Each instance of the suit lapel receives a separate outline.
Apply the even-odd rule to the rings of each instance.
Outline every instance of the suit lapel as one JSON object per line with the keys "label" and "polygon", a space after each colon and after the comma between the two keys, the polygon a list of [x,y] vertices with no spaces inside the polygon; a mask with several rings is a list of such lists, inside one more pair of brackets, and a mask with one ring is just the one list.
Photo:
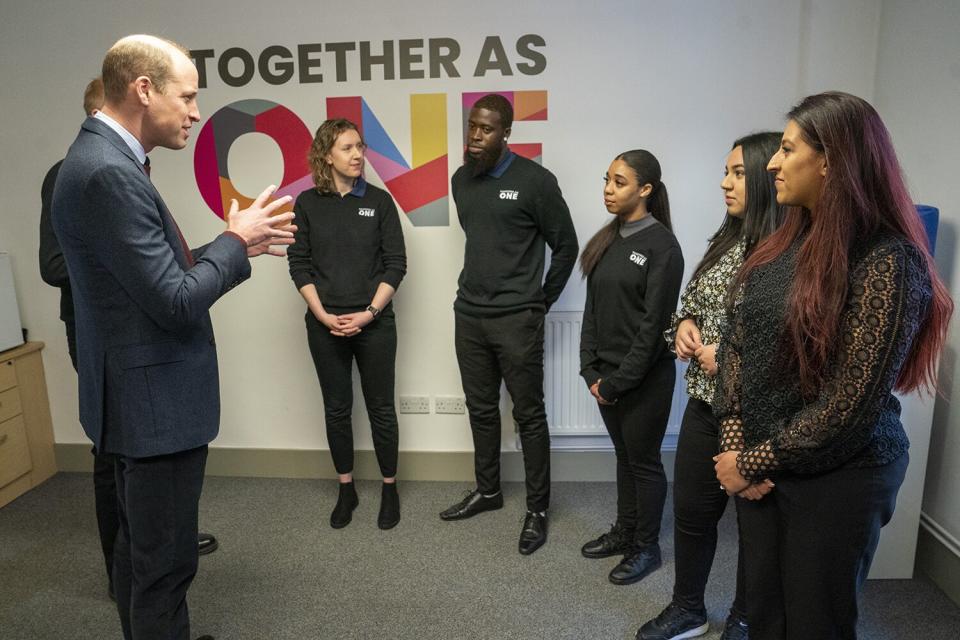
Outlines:
{"label": "suit lapel", "polygon": [[134,169],[146,179],[155,195],[155,199],[166,239],[168,243],[172,248],[179,266],[185,271],[191,268],[191,261],[185,253],[189,246],[183,241],[177,225],[171,213],[157,190],[145,172],[141,163],[124,139],[108,125],[94,117],[89,117],[82,123],[82,129],[104,138],[121,153],[132,161]]}

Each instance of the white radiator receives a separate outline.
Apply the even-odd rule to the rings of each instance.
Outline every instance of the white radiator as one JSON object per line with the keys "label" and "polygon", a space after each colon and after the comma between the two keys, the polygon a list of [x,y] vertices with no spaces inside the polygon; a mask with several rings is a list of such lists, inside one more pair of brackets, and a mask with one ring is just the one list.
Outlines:
{"label": "white radiator", "polygon": [[[596,403],[579,374],[579,348],[582,312],[549,312],[545,324],[545,401],[551,436],[551,446],[555,449],[611,449],[612,445],[606,432]],[[682,416],[687,400],[683,375],[687,364],[677,361],[677,385],[674,390],[670,417],[662,449],[675,450]]]}

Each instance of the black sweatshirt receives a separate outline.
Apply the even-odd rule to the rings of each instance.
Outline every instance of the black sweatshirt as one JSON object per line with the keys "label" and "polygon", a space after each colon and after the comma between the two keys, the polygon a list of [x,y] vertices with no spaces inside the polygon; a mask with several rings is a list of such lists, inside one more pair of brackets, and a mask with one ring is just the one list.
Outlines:
{"label": "black sweatshirt", "polygon": [[641,384],[651,367],[660,360],[676,358],[662,338],[677,304],[684,266],[681,249],[674,235],[659,222],[650,219],[651,224],[627,237],[618,236],[603,255],[588,278],[586,304],[582,322],[580,358],[582,375],[589,387],[601,377],[600,394],[605,400],[612,401]]}
{"label": "black sweatshirt", "polygon": [[361,310],[369,306],[381,281],[397,289],[406,272],[406,256],[401,224],[393,199],[387,192],[367,183],[361,177],[351,192],[342,197],[337,193],[321,193],[315,188],[301,192],[295,203],[295,242],[287,251],[290,276],[298,290],[310,283],[315,285],[324,308],[341,314]]}
{"label": "black sweatshirt", "polygon": [[43,181],[41,191],[41,214],[39,230],[40,237],[39,264],[41,277],[47,284],[60,288],[61,292],[60,311],[60,319],[73,330],[74,320],[74,313],[72,292],[66,265],[60,245],[54,231],[51,219],[51,207],[54,188],[62,160],[51,167]]}
{"label": "black sweatshirt", "polygon": [[[559,297],[575,264],[578,252],[578,242],[569,211],[553,174],[533,161],[510,153],[492,172],[475,178],[465,166],[456,171],[451,182],[459,219],[466,236],[464,266],[459,278],[454,310],[471,316],[486,317],[500,316],[528,309],[546,312]],[[544,279],[545,244],[552,249],[550,268]]]}

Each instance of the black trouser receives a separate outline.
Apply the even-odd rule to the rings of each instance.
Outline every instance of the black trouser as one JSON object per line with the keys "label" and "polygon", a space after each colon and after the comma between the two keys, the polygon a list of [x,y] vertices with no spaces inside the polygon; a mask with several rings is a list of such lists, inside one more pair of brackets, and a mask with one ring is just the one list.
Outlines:
{"label": "black trouser", "polygon": [[[673,602],[686,609],[701,611],[705,609],[704,594],[717,546],[717,525],[728,503],[728,495],[720,487],[715,473],[713,457],[719,452],[719,421],[714,417],[710,404],[691,397],[684,412],[676,451],[674,484],[675,544],[676,577],[673,595]],[[743,576],[743,563],[739,561],[739,551],[735,598],[730,611],[742,619],[746,619],[745,582]]]}
{"label": "black trouser", "polygon": [[[91,451],[94,456],[94,469],[93,473],[95,508],[99,536],[108,579],[112,585],[113,558],[115,542],[119,528],[118,500],[115,475],[115,456],[104,452],[98,453],[95,448]],[[75,372],[77,369],[75,326],[74,322],[65,322],[68,350]]]}
{"label": "black trouser", "polygon": [[374,447],[381,473],[386,479],[396,476],[398,453],[398,424],[394,397],[397,339],[394,312],[389,305],[378,317],[352,337],[336,337],[308,311],[306,317],[308,343],[317,373],[324,402],[326,433],[337,474],[352,473],[354,466],[353,436],[351,419],[353,404],[352,365],[355,358],[358,367],[363,395],[371,426]]}
{"label": "black trouser", "polygon": [[882,528],[892,517],[898,492],[907,468],[908,454],[887,465],[871,468],[844,468],[813,476],[780,476],[772,492],[759,501],[737,500],[743,552],[750,640],[847,640],[856,638],[858,592],[867,576]]}
{"label": "black trouser", "polygon": [[654,363],[641,385],[623,394],[615,404],[598,406],[615,449],[617,464],[617,523],[627,530],[635,530],[635,543],[639,546],[658,543],[667,487],[667,482],[661,460],[660,450],[669,417],[676,375],[675,363],[671,358]]}
{"label": "black trouser", "polygon": [[455,347],[469,416],[475,451],[475,471],[478,490],[486,496],[500,492],[500,451],[501,445],[500,384],[504,382],[513,402],[513,416],[519,432],[524,462],[528,510],[538,512],[548,509],[550,490],[550,440],[543,395],[544,337],[544,312],[527,310],[513,314],[491,318],[472,317],[458,312],[455,316]]}
{"label": "black trouser", "polygon": [[114,585],[124,638],[128,640],[190,640],[186,594],[198,566],[198,505],[203,483],[207,446],[172,454],[147,458],[117,456],[116,477],[120,509],[120,530],[115,547],[114,566]]}

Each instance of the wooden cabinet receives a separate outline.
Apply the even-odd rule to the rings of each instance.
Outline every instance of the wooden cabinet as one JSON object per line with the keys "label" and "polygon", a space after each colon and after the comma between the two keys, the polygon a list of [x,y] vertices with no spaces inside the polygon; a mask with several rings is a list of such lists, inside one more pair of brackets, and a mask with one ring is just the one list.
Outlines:
{"label": "wooden cabinet", "polygon": [[21,346],[0,353],[0,507],[48,479],[56,473],[52,425],[41,354],[42,342],[29,342]]}

